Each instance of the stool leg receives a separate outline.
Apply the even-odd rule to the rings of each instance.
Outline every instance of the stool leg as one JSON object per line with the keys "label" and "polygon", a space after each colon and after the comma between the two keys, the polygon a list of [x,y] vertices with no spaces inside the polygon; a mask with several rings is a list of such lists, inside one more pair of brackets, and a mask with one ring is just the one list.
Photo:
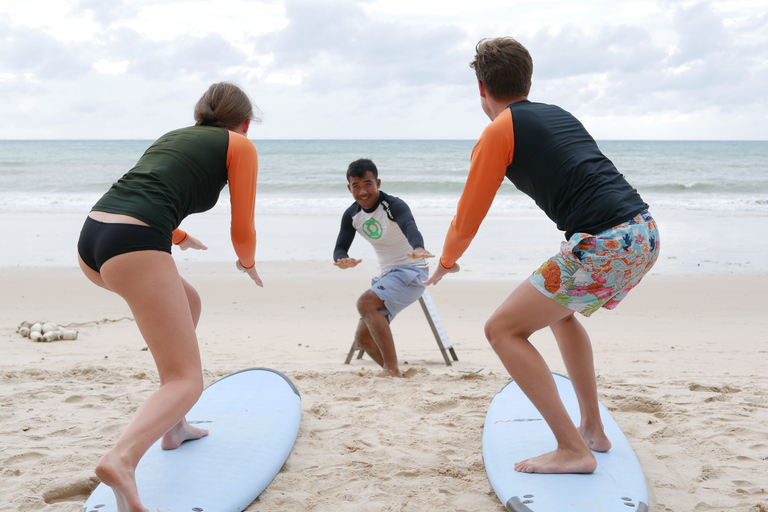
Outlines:
{"label": "stool leg", "polygon": [[[345,361],[344,364],[349,364],[353,356],[355,351],[358,347],[356,342],[354,341],[353,341]],[[359,355],[358,359],[362,357],[363,356]]]}
{"label": "stool leg", "polygon": [[427,305],[422,295],[419,299],[420,304],[429,324],[437,343],[445,362],[446,366],[452,366],[451,361],[441,339],[436,326],[429,311],[429,310]]}

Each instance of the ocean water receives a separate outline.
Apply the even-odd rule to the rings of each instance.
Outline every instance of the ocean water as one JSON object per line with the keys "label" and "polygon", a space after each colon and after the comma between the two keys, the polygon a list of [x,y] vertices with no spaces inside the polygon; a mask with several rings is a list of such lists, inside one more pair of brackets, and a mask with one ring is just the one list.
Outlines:
{"label": "ocean water", "polygon": [[[254,140],[260,157],[255,223],[259,237],[257,261],[330,260],[341,214],[352,201],[344,180],[347,164],[358,158],[371,158],[379,168],[382,190],[407,200],[431,251],[438,254],[466,178],[474,141],[466,140],[295,140]],[[768,219],[768,142],[598,141],[600,147],[651,207],[662,233],[662,258],[655,268],[662,272],[768,271],[768,238],[761,235]],[[0,141],[0,266],[76,265],[75,245],[82,221],[94,202],[134,164],[151,142],[144,140],[100,141]],[[480,231],[462,260],[465,269],[489,277],[526,275],[555,251],[563,236],[531,200],[505,181]],[[181,227],[207,244],[210,250],[177,252],[181,260],[230,262],[236,259],[229,240],[229,204],[226,187],[213,211],[187,218]],[[355,242],[351,254],[373,265],[376,259],[367,243]]]}
{"label": "ocean water", "polygon": [[[464,140],[254,140],[259,156],[257,212],[280,215],[336,213],[351,202],[344,177],[347,165],[356,158],[370,158],[378,165],[383,190],[403,198],[421,210],[439,215],[452,213],[464,184],[474,141]],[[651,206],[692,211],[768,214],[768,142],[696,141],[599,141],[599,146]],[[105,190],[132,166],[151,142],[143,140],[95,141],[0,141],[0,212],[43,212],[58,213],[86,211]],[[524,215],[538,209],[506,180],[499,192],[493,211],[497,215]],[[217,207],[219,211],[227,209],[227,200],[222,200]]]}

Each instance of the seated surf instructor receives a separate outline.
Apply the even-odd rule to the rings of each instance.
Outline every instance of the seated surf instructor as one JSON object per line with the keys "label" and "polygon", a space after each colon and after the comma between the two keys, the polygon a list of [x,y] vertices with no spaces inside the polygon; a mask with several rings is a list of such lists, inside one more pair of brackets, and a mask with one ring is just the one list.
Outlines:
{"label": "seated surf instructor", "polygon": [[201,360],[195,331],[201,312],[201,300],[195,289],[180,276],[171,254],[172,243],[183,249],[207,249],[200,241],[177,228],[189,214],[210,210],[215,205],[224,186],[228,185],[231,198],[231,238],[238,259],[235,265],[261,287],[262,282],[255,268],[256,235],[254,225],[254,212],[257,172],[257,152],[246,135],[252,120],[259,120],[247,95],[234,84],[218,83],[211,85],[195,106],[195,125],[166,133],[151,145],[133,168],[115,183],[93,207],[83,226],[78,244],[79,263],[86,276],[95,284],[120,295],[128,304],[158,369],[161,386],[139,408],[115,444],[98,462],[95,472],[99,479],[114,491],[119,512],[145,512],[135,481],[135,470],[140,459],[153,443],[162,437],[162,449],[176,449],[182,442],[206,436],[208,431],[187,424],[185,415],[200,397],[203,387]]}
{"label": "seated surf instructor", "polygon": [[380,190],[381,183],[375,163],[368,159],[361,159],[350,163],[347,172],[348,188],[356,201],[343,214],[339,233],[334,251],[334,265],[342,269],[353,268],[363,260],[351,258],[348,253],[357,232],[372,245],[377,254],[381,274],[373,278],[371,288],[362,294],[357,302],[357,309],[361,316],[355,335],[355,340],[383,369],[376,377],[401,377],[398,364],[390,323],[398,313],[421,297],[425,289],[423,282],[428,276],[427,259],[435,256],[424,249],[424,242],[408,205],[401,199]]}
{"label": "seated surf instructor", "polygon": [[[458,260],[472,241],[505,177],[531,198],[566,235],[561,249],[512,292],[485,324],[485,335],[508,371],[541,414],[555,435],[557,446],[554,451],[515,463],[516,471],[544,473],[592,473],[598,464],[591,450],[603,452],[611,448],[600,418],[591,341],[574,313],[588,316],[601,308],[613,309],[652,267],[659,253],[659,235],[646,203],[602,153],[591,136],[574,116],[557,106],[528,101],[533,65],[529,52],[514,39],[507,37],[479,41],[472,67],[476,72],[482,109],[491,120],[473,150],[466,184],[449,228],[437,269],[425,284],[436,284],[448,273],[459,272]],[[531,334],[548,326],[553,332],[578,399],[581,418],[578,428],[568,417],[547,364],[529,340]]]}

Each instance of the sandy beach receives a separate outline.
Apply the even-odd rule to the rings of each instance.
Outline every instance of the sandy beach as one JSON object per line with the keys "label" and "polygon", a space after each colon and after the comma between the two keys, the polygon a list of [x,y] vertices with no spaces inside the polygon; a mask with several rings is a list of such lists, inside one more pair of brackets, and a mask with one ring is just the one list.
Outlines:
{"label": "sandy beach", "polygon": [[[228,263],[180,262],[181,273],[200,291],[204,307],[199,334],[206,384],[243,367],[270,367],[289,375],[302,395],[303,418],[296,445],[281,473],[247,511],[504,511],[486,477],[481,456],[482,427],[489,402],[509,378],[482,335],[484,320],[522,278],[490,279],[467,273],[442,282],[431,293],[460,360],[448,368],[443,362],[423,314],[416,305],[404,311],[392,325],[405,379],[374,379],[376,365],[367,358],[343,365],[357,317],[353,304],[376,268],[370,260],[354,271],[343,272],[324,261],[263,262],[258,268],[266,286],[260,290]],[[742,271],[711,274],[653,273],[614,312],[602,312],[584,321],[594,343],[600,398],[629,438],[646,475],[652,511],[768,511],[768,323],[761,297],[768,284],[768,272]],[[128,310],[119,298],[90,284],[75,267],[0,267],[0,381],[0,465],[1,511],[77,511],[97,482],[91,470],[99,456],[110,447],[138,404],[158,385],[155,368]],[[37,344],[16,334],[16,327],[22,320],[50,320],[79,330],[78,340]],[[533,338],[554,372],[565,372],[550,332],[540,332]]]}

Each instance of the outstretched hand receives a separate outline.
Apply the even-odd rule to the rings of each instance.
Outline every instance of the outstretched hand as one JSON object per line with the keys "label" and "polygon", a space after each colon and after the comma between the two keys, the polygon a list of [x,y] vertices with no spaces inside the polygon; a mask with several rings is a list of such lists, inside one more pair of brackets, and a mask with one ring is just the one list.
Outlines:
{"label": "outstretched hand", "polygon": [[347,258],[340,258],[334,262],[334,265],[342,269],[352,268],[356,266],[363,261],[361,259]]}
{"label": "outstretched hand", "polygon": [[259,287],[263,287],[263,283],[255,268],[255,266],[247,269],[243,266],[239,260],[237,260],[236,265],[237,269],[247,274]]}
{"label": "outstretched hand", "polygon": [[426,281],[423,281],[423,284],[428,285],[426,286],[437,284],[446,274],[451,273],[455,273],[460,271],[460,265],[456,262],[450,269],[446,269],[442,267],[442,265],[438,264],[437,268],[430,278]]}
{"label": "outstretched hand", "polygon": [[412,252],[405,254],[410,258],[415,259],[428,258],[432,258],[435,256],[425,249],[420,247],[417,247]]}
{"label": "outstretched hand", "polygon": [[188,249],[207,250],[207,246],[206,246],[201,242],[197,239],[189,235],[188,235],[187,239],[177,246],[182,250],[185,251]]}

